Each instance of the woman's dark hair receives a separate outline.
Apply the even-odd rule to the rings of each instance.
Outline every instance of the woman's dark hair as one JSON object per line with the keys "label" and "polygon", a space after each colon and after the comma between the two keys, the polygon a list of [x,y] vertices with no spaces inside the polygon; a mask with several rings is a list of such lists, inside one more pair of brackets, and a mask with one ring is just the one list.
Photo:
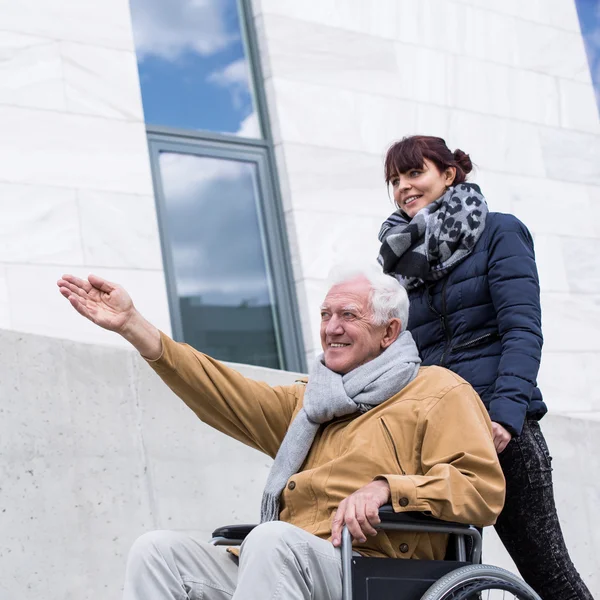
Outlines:
{"label": "woman's dark hair", "polygon": [[387,153],[384,166],[386,183],[390,183],[394,176],[415,169],[421,169],[424,164],[424,160],[427,159],[434,163],[441,173],[449,167],[456,167],[456,175],[453,184],[459,184],[464,182],[468,173],[472,170],[473,166],[468,154],[458,149],[453,152],[449,150],[444,139],[432,136],[415,135],[413,136],[405,137],[391,146]]}

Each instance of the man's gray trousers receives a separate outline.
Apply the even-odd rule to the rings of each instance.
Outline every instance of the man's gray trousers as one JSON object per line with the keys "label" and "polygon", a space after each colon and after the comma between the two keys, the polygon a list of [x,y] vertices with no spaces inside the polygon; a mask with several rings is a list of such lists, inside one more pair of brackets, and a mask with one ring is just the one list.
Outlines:
{"label": "man's gray trousers", "polygon": [[342,600],[341,553],[330,543],[287,523],[275,521],[257,526],[242,544],[240,561],[221,547],[216,547],[179,532],[157,531],[142,535],[133,545],[128,560],[124,593],[125,600]]}

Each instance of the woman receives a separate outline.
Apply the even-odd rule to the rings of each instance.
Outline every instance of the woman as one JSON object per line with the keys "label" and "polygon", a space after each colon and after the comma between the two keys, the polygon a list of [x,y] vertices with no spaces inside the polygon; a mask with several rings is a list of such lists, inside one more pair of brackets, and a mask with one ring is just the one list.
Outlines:
{"label": "woman", "polygon": [[526,227],[513,215],[490,212],[478,186],[464,181],[473,167],[469,156],[459,149],[451,153],[443,139],[429,136],[412,136],[395,143],[388,151],[385,162],[385,180],[392,188],[397,211],[384,222],[379,237],[382,244],[379,260],[385,272],[396,276],[408,290],[410,299],[409,327],[420,351],[424,365],[441,365],[454,371],[473,385],[488,409],[492,422],[494,443],[507,481],[507,495],[504,509],[496,525],[496,530],[527,583],[545,600],[592,600],[591,595],[570,560],[557,517],[553,494],[550,456],[538,422],[548,412],[536,383],[542,346],[539,288],[532,238]]}

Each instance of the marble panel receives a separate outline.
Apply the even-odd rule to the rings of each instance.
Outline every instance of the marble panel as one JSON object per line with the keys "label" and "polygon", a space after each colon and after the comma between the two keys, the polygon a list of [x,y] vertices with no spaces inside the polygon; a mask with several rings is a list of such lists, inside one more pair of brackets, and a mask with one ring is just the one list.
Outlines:
{"label": "marble panel", "polygon": [[397,0],[380,0],[376,5],[363,2],[362,0],[345,0],[341,6],[338,0],[326,0],[303,2],[295,2],[291,0],[261,0],[255,8],[256,14],[267,15],[278,15],[346,30],[364,33],[374,36],[392,38],[396,36],[396,26],[397,18],[402,9]]}
{"label": "marble panel", "polygon": [[120,192],[149,195],[153,194],[145,128],[143,123],[135,123],[84,116],[62,114],[54,112],[38,111],[4,106],[0,108],[0,129],[3,133],[0,149],[0,181]]}
{"label": "marble panel", "polygon": [[133,40],[129,8],[129,3],[122,0],[106,0],[102,2],[81,2],[81,0],[54,0],[50,2],[43,0],[22,0],[16,4],[13,0],[0,0],[0,12],[3,16],[2,25],[3,30],[48,37],[53,39],[68,40],[133,51]]}
{"label": "marble panel", "polygon": [[548,19],[550,24],[558,28],[565,29],[576,33],[580,33],[580,25],[575,0],[544,0],[543,5],[545,15]]}
{"label": "marble panel", "polygon": [[315,279],[326,279],[332,267],[340,263],[350,264],[375,261],[377,257],[380,245],[377,236],[381,223],[381,219],[366,216],[343,214],[329,214],[322,213],[317,221],[313,212],[295,211],[293,217],[295,222],[300,249],[301,272],[305,278]]}
{"label": "marble panel", "polygon": [[268,59],[271,74],[275,77],[344,89],[348,89],[376,94],[402,95],[403,83],[397,69],[392,41],[333,27],[272,15],[265,15],[261,18],[263,27],[268,37]]}
{"label": "marble panel", "polygon": [[394,86],[390,86],[388,93],[411,100],[445,106],[452,103],[453,82],[451,76],[452,57],[447,53],[422,46],[402,43],[394,43],[398,75]]}
{"label": "marble panel", "polygon": [[542,177],[547,176],[537,127],[531,124],[504,119],[488,115],[456,110],[451,112],[448,140],[453,147],[458,147],[469,153],[472,159],[480,168],[500,172]]}
{"label": "marble panel", "polygon": [[[6,278],[8,287],[11,316],[11,327],[15,330],[91,343],[98,343],[121,346],[129,346],[119,335],[99,328],[79,315],[59,293],[56,282],[64,272],[86,277],[88,273],[82,270],[81,266],[65,264],[59,266],[17,265],[7,264],[6,269]],[[162,271],[149,271],[106,268],[97,273],[108,280],[121,284],[131,295],[138,309],[148,320],[167,333],[171,331],[164,275]]]}
{"label": "marble panel", "polygon": [[592,229],[595,236],[600,238],[600,185],[590,185],[586,187],[587,195],[589,199],[589,209],[591,217],[589,220],[592,222]]}
{"label": "marble panel", "polygon": [[[556,179],[528,177],[512,175],[495,174],[494,181],[499,191],[510,200],[510,204],[507,208],[507,212],[512,212],[527,225],[534,234],[550,234],[594,237],[595,233],[593,220],[576,218],[576,215],[586,214],[590,211],[591,205],[585,185],[561,181]],[[563,173],[557,173],[556,177],[561,177]],[[499,210],[498,206],[494,206],[494,210]]]}
{"label": "marble panel", "polygon": [[600,119],[593,84],[583,83],[561,79],[559,80],[560,98],[560,105],[561,125],[567,129],[578,130],[588,133],[600,133]]}
{"label": "marble panel", "polygon": [[8,291],[8,286],[5,268],[6,267],[0,263],[0,329],[10,329],[10,307]]}
{"label": "marble panel", "polygon": [[[519,67],[567,79],[573,79],[584,82],[589,82],[590,76],[587,58],[582,38],[580,33],[563,30],[519,19],[516,23],[516,30],[518,45]],[[528,3],[522,3],[523,7]]]}
{"label": "marble panel", "polygon": [[393,142],[405,136],[415,134],[417,126],[417,103],[388,97],[356,94],[356,102],[357,124],[360,142],[358,146],[348,148],[371,153],[381,156]]}
{"label": "marble panel", "polygon": [[0,183],[0,261],[10,263],[67,263],[83,265],[83,251],[75,191],[65,188],[7,184]]}
{"label": "marble panel", "polygon": [[450,132],[450,121],[451,109],[432,104],[418,103],[417,106],[416,127],[416,131],[421,134],[438,136],[447,139]]}
{"label": "marble panel", "polygon": [[59,42],[49,39],[5,31],[0,31],[0,104],[22,106],[62,111],[66,108],[63,86]]}
{"label": "marble panel", "polygon": [[97,267],[134,268],[156,270],[161,270],[163,266],[154,197],[90,191],[79,191],[77,195],[81,222],[81,233],[85,263]]}
{"label": "marble panel", "polygon": [[510,116],[511,110],[511,99],[512,71],[509,67],[464,56],[455,56],[449,61],[448,90],[448,105],[463,110],[472,111],[504,117]]}
{"label": "marble panel", "polygon": [[441,0],[421,0],[417,2],[405,2],[403,8],[408,13],[410,30],[402,26],[402,17],[399,26],[399,32],[396,36],[399,40],[413,43],[419,46],[434,48],[450,53],[462,53],[464,49],[464,37],[463,33],[473,15],[473,10],[465,4]]}
{"label": "marble panel", "polygon": [[571,352],[576,353],[587,352],[600,353],[600,296],[594,295],[579,295],[543,292],[542,297],[542,318],[544,337],[544,351],[559,352]]}
{"label": "marble panel", "polygon": [[509,75],[509,84],[510,117],[517,119],[552,126],[560,126],[560,97],[556,78],[529,70],[511,69]]}
{"label": "marble panel", "polygon": [[280,137],[275,138],[276,142],[282,141],[345,149],[361,148],[360,128],[359,123],[358,94],[344,90],[289,81],[281,79],[272,81],[272,96],[268,106],[276,105],[277,109],[278,129]]}
{"label": "marble panel", "polygon": [[[491,6],[488,1],[482,8],[477,7],[463,12],[461,21],[458,25],[457,32],[461,39],[460,54],[467,56],[504,65],[514,66],[518,65],[518,48],[514,17],[510,15],[488,10]],[[469,35],[464,35],[464,31],[469,31]],[[444,0],[437,0],[438,4]]]}
{"label": "marble panel", "polygon": [[[562,244],[567,275],[571,291],[580,294],[600,294],[600,239],[588,238],[578,236],[576,237],[563,237]],[[600,318],[600,308],[597,316]]]}
{"label": "marble panel", "polygon": [[393,203],[386,190],[383,172],[383,156],[352,151],[324,148],[295,144],[286,144],[285,149],[287,176],[290,193],[291,208],[307,212],[337,214],[347,214],[373,216],[383,219],[394,210]]}
{"label": "marble panel", "polygon": [[539,135],[545,169],[549,175],[560,174],[560,179],[569,182],[597,185],[600,185],[600,136],[579,132],[550,128],[540,128]]}
{"label": "marble panel", "polygon": [[541,292],[566,292],[573,291],[570,285],[570,280],[568,276],[568,261],[564,247],[562,236],[538,234],[534,236],[536,261],[540,283]]}
{"label": "marble panel", "polygon": [[587,411],[600,410],[600,372],[597,367],[600,357],[598,353],[590,353],[580,352],[576,353],[544,351],[538,379],[538,383],[543,393],[546,403],[552,412],[573,413]]}
{"label": "marble panel", "polygon": [[549,17],[543,0],[532,0],[525,3],[515,0],[507,0],[501,1],[495,0],[491,2],[488,0],[461,0],[471,5],[488,11],[493,14],[504,14],[517,17],[528,22],[547,24],[549,23]]}
{"label": "marble panel", "polygon": [[135,53],[70,42],[62,42],[60,49],[63,65],[66,103],[69,112],[88,114],[109,118],[115,118],[142,122],[144,121],[137,63]]}

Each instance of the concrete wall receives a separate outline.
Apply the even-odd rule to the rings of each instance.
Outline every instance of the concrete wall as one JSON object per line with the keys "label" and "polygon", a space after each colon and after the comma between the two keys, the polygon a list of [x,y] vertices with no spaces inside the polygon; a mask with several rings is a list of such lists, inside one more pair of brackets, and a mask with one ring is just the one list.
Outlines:
{"label": "concrete wall", "polygon": [[478,167],[471,179],[480,183],[492,210],[517,214],[534,233],[542,288],[545,345],[540,384],[553,410],[600,410],[600,383],[596,366],[600,360],[600,124],[574,0],[383,0],[374,3],[361,0],[253,0],[274,135],[307,350],[311,355],[318,347],[317,310],[324,294],[324,279],[333,263],[353,257],[376,257],[379,246],[377,235],[381,222],[394,209],[383,184],[382,159],[389,144],[404,135],[422,133],[443,136],[451,147],[469,152]]}
{"label": "concrete wall", "polygon": [[[271,460],[206,427],[174,396],[134,351],[0,330],[0,588],[1,600],[25,597],[31,600],[116,600],[120,597],[127,551],[134,539],[144,531],[160,528],[190,531],[206,539],[217,524],[257,521],[261,494]],[[555,480],[559,511],[576,564],[597,595],[600,591],[600,574],[595,570],[595,548],[599,548],[600,538],[595,519],[600,496],[600,484],[593,474],[600,472],[599,456],[600,421],[555,416],[545,419],[545,430],[555,457]],[[236,365],[243,374],[275,384],[293,382],[295,374]],[[492,534],[486,533],[485,562],[507,564]]]}
{"label": "concrete wall", "polygon": [[18,2],[0,0],[2,27],[0,34],[0,249],[0,327],[74,339],[113,342],[113,337],[78,318],[62,301],[53,284],[64,271],[85,275],[93,271],[126,285],[142,305],[145,313],[168,332],[170,327],[136,61],[133,44],[128,0],[25,0]]}

